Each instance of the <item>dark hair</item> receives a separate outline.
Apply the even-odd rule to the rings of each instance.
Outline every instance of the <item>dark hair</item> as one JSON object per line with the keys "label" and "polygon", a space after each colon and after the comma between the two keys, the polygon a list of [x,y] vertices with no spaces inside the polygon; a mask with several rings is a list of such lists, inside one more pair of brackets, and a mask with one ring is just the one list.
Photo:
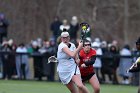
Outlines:
{"label": "dark hair", "polygon": [[87,42],[92,43],[88,40],[86,38],[83,42],[83,43]]}
{"label": "dark hair", "polygon": [[24,43],[20,43],[19,46],[25,46]]}
{"label": "dark hair", "polygon": [[140,36],[136,42],[136,45],[140,45]]}
{"label": "dark hair", "polygon": [[127,44],[123,46],[125,47],[124,48],[128,49],[129,50],[130,50],[130,46]]}

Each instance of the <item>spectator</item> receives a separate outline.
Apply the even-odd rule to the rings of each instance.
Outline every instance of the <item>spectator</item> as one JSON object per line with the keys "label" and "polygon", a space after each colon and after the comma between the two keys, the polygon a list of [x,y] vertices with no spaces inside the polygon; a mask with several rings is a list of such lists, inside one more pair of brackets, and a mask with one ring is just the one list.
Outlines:
{"label": "spectator", "polygon": [[70,27],[70,32],[69,30],[70,37],[72,42],[75,43],[77,38],[77,33],[79,29],[79,25],[78,21],[77,16],[73,16],[71,20]]}
{"label": "spectator", "polygon": [[46,41],[45,46],[45,48],[46,52],[44,54],[43,61],[45,61],[45,62],[42,63],[45,63],[44,65],[45,67],[44,66],[45,73],[47,77],[47,80],[50,81],[54,81],[55,67],[55,63],[51,62],[50,64],[46,64],[46,62],[47,60],[48,62],[47,58],[48,60],[48,57],[52,56],[56,56],[57,46],[54,40],[49,40],[51,41]]}
{"label": "spectator", "polygon": [[37,40],[36,40],[39,48],[43,47],[42,46],[42,39],[41,38],[37,38]]}
{"label": "spectator", "polygon": [[4,41],[2,44],[2,52],[4,52],[2,56],[3,72],[3,74],[2,78],[5,79],[11,79],[12,74],[11,69],[11,63],[9,58],[10,58],[9,52],[11,52],[11,50],[8,44],[8,41]]}
{"label": "spectator", "polygon": [[0,43],[2,43],[3,39],[3,37],[7,37],[7,32],[9,24],[6,18],[5,19],[5,15],[2,13],[0,13]]}
{"label": "spectator", "polygon": [[51,27],[50,28],[53,34],[53,37],[55,38],[55,42],[59,36],[61,32],[60,31],[60,25],[62,25],[62,22],[60,21],[58,16],[56,17],[55,17],[53,22],[51,23]]}
{"label": "spectator", "polygon": [[[99,80],[100,81],[101,81],[101,77],[100,76],[102,64],[101,65],[102,61],[101,63],[101,58],[100,57],[96,57],[95,63],[93,64],[95,71],[96,74]],[[101,56],[102,55],[102,51],[99,44],[100,43],[94,42],[92,43],[92,47],[96,50],[97,56]]]}
{"label": "spectator", "polygon": [[[129,82],[130,84],[129,79],[132,75],[131,73],[128,73],[126,72],[128,68],[129,70],[129,68],[132,64],[132,58],[127,58],[121,57],[119,67],[119,74],[123,79],[122,84],[129,84]],[[131,53],[129,45],[125,45],[121,51],[120,50],[120,55],[123,56],[131,56]]]}
{"label": "spectator", "polygon": [[105,74],[107,74],[109,78],[110,81],[107,83],[112,83],[113,81],[113,84],[118,84],[117,74],[117,70],[119,63],[119,58],[115,56],[119,54],[119,53],[116,48],[117,47],[111,44],[107,46],[106,46],[103,48],[102,49],[104,57],[103,55],[102,60],[103,62],[102,63],[101,74],[102,72],[103,81],[105,81]]}
{"label": "spectator", "polygon": [[16,65],[16,57],[15,53],[16,53],[17,46],[14,42],[13,39],[10,39],[8,42],[10,50],[11,50],[10,56],[9,60],[10,58],[11,67],[11,71],[13,76],[17,76]]}
{"label": "spectator", "polygon": [[110,81],[112,81],[112,75],[111,77],[112,73],[112,68],[110,66],[110,61],[109,63],[110,58],[106,56],[109,56],[110,55],[107,43],[108,42],[104,41],[101,43],[102,54],[103,52],[103,57],[101,59],[102,64],[101,71],[102,79],[102,83],[105,83],[106,81],[105,75],[107,75]]}
{"label": "spectator", "polygon": [[16,59],[16,64],[17,74],[20,80],[21,79],[29,79],[30,75],[29,68],[29,61],[28,54],[20,54],[23,53],[27,53],[27,49],[23,43],[19,44],[19,45],[16,50],[17,53],[21,53],[19,54],[17,54]]}
{"label": "spectator", "polygon": [[120,50],[119,44],[117,40],[113,40],[111,44],[112,45],[114,45],[115,46],[117,51],[119,52]]}
{"label": "spectator", "polygon": [[[111,45],[109,49],[110,55],[112,55],[112,58],[110,60],[111,63],[113,64],[111,65],[112,71],[113,71],[113,84],[118,84],[118,79],[117,79],[117,69],[119,65],[119,61],[120,59],[117,57],[115,55],[118,55],[119,54],[119,51],[117,49],[116,46],[113,45]],[[113,56],[114,55],[114,56]]]}
{"label": "spectator", "polygon": [[62,25],[60,25],[60,34],[65,28],[69,33],[70,27],[70,25],[69,25],[67,20],[65,19],[64,18]]}
{"label": "spectator", "polygon": [[42,76],[44,75],[43,70],[43,66],[41,53],[39,51],[39,47],[37,41],[33,41],[32,44],[32,48],[33,52],[32,52],[34,67],[34,77],[38,79],[36,80],[40,80],[38,81],[42,80]]}

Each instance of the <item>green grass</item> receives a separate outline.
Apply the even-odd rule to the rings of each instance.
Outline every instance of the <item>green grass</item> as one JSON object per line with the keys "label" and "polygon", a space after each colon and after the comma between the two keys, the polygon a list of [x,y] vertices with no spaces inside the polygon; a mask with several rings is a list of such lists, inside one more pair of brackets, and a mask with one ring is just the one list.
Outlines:
{"label": "green grass", "polygon": [[[40,81],[26,81],[10,80],[0,80],[0,93],[70,93],[68,89],[62,84],[59,82],[48,82],[44,81],[38,82]],[[137,93],[137,87],[135,86],[118,85],[110,85],[104,84],[102,85],[101,86],[101,92],[99,93]],[[94,93],[91,91],[93,91],[90,85],[88,84],[86,84],[86,85],[90,91],[92,93]]]}

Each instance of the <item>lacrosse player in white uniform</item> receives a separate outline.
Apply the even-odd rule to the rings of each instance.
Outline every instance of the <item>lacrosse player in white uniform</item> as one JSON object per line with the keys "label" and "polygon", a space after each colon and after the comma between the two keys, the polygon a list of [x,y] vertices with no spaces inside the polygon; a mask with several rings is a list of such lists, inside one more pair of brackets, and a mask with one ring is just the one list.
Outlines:
{"label": "lacrosse player in white uniform", "polygon": [[[62,83],[67,86],[67,87],[70,91],[72,93],[79,93],[78,88],[81,89],[79,90],[84,92],[82,93],[89,93],[87,89],[83,84],[81,80],[81,75],[79,69],[79,67],[75,64],[78,63],[79,61],[78,56],[78,52],[82,49],[83,45],[82,41],[81,43],[80,41],[79,44],[77,48],[76,48],[74,44],[70,42],[70,37],[68,32],[62,32],[61,35],[61,42],[58,47],[57,56],[58,63],[57,70],[57,71],[59,75],[59,77]],[[76,63],[75,62],[76,60]]]}

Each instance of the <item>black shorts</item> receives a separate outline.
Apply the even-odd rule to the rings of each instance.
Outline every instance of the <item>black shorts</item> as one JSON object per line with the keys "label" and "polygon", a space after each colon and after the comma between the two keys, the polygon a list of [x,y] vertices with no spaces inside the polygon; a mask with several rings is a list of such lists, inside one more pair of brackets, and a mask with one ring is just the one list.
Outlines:
{"label": "black shorts", "polygon": [[86,76],[81,76],[82,80],[82,82],[84,82],[91,79],[91,78],[95,73],[94,72]]}

